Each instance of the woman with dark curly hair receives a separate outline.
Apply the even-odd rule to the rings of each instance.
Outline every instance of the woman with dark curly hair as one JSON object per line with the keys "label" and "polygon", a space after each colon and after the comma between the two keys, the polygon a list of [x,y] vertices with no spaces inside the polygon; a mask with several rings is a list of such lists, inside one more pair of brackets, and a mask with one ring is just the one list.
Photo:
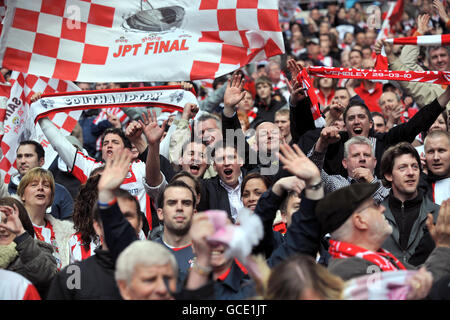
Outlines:
{"label": "woman with dark curly hair", "polygon": [[70,237],[69,242],[70,254],[69,252],[70,263],[83,260],[93,255],[96,248],[100,245],[98,237],[93,226],[93,214],[92,209],[98,198],[98,190],[97,185],[104,167],[99,167],[93,171],[91,175],[86,182],[81,188],[74,204],[74,209],[73,218],[75,233]]}

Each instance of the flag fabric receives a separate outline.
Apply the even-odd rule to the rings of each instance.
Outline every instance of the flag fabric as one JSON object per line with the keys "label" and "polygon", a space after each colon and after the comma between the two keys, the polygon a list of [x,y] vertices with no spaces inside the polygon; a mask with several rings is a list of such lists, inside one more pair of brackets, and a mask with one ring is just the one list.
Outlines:
{"label": "flag fabric", "polygon": [[278,19],[278,0],[154,0],[150,1],[94,0],[9,0],[4,25],[5,31],[1,37],[0,58],[2,66],[21,72],[58,79],[88,82],[121,82],[213,79],[233,71],[249,63],[284,53],[284,43]]}
{"label": "flag fabric", "polygon": [[395,2],[395,5],[389,17],[389,23],[392,28],[397,22],[401,21],[403,15],[404,9],[404,0],[399,0]]}
{"label": "flag fabric", "polygon": [[[37,92],[48,93],[74,91],[80,90],[76,85],[71,82],[25,74],[14,71],[10,80],[12,85],[9,99],[7,103],[4,122],[4,135],[1,142],[1,146],[3,157],[0,162],[0,171],[5,182],[9,182],[10,176],[17,172],[15,167],[16,151],[20,141],[27,140],[34,140],[40,143],[44,147],[45,153],[45,163],[44,167],[47,168],[53,161],[57,154],[45,137],[38,125],[29,126],[27,125],[30,112],[30,99],[33,94]],[[70,135],[78,121],[81,111],[74,111],[69,113],[64,112],[51,115],[50,118],[61,131],[65,135]]]}
{"label": "flag fabric", "polygon": [[408,45],[431,46],[446,46],[450,45],[450,34],[443,34],[441,35],[433,35],[417,36],[397,38],[392,38],[386,39],[387,42],[396,45]]}
{"label": "flag fabric", "polygon": [[311,111],[314,121],[316,128],[323,127],[326,125],[325,119],[323,118],[321,114],[317,96],[315,92],[315,89],[306,69],[307,68],[303,68],[301,72],[297,76],[297,81],[303,85],[301,86],[307,90],[307,94],[310,99],[311,103]]}
{"label": "flag fabric", "polygon": [[390,24],[392,14],[394,10],[395,4],[396,3],[393,2],[389,3],[389,8],[383,20],[383,23],[379,32],[377,36],[377,40],[384,39],[388,37],[389,33],[391,33],[391,22]]}

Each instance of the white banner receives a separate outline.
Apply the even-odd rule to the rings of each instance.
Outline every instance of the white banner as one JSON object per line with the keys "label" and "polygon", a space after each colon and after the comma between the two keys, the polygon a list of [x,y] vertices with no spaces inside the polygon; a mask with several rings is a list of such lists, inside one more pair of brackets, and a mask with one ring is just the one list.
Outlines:
{"label": "white banner", "polygon": [[278,0],[272,0],[113,0],[60,0],[9,0],[0,47],[0,57],[2,65],[10,69],[52,78],[76,81],[93,82],[163,81],[180,80],[213,79],[233,71],[253,61],[264,60],[271,56],[284,53],[284,45],[278,18]]}

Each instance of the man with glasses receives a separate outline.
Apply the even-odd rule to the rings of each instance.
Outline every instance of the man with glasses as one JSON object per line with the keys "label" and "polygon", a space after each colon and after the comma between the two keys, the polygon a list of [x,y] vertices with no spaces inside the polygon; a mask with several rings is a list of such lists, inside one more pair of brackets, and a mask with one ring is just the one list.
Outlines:
{"label": "man with glasses", "polygon": [[384,214],[393,230],[392,234],[387,238],[382,247],[393,253],[397,258],[403,262],[407,262],[415,266],[424,263],[434,248],[434,243],[426,227],[427,214],[431,213],[436,222],[438,214],[439,206],[425,196],[425,192],[419,186],[419,180],[421,169],[421,163],[419,155],[414,147],[405,141],[387,149],[383,155],[381,163],[381,172],[386,184],[392,187],[388,197],[382,203],[386,210]]}

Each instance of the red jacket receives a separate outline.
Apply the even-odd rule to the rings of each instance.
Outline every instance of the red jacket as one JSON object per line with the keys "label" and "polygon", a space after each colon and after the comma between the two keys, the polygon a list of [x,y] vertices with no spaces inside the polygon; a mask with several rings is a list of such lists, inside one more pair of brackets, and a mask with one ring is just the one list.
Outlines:
{"label": "red jacket", "polygon": [[381,83],[377,82],[375,85],[374,91],[370,93],[369,92],[364,86],[364,82],[362,82],[360,86],[354,89],[357,94],[363,99],[368,108],[369,108],[370,112],[378,112],[382,113],[382,111],[379,105],[378,101],[381,96],[383,92],[383,86]]}

